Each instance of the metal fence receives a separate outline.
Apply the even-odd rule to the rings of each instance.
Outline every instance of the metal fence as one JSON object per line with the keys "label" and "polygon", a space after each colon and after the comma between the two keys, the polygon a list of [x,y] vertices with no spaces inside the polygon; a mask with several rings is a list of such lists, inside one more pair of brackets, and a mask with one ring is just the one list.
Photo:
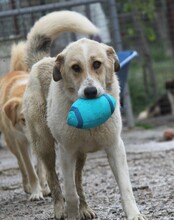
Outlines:
{"label": "metal fence", "polygon": [[[84,0],[68,1],[54,0],[50,1],[42,0],[33,0],[29,1],[25,0],[2,0],[0,3],[0,40],[2,47],[0,53],[0,57],[6,59],[9,55],[11,50],[7,49],[5,42],[14,41],[25,38],[30,29],[33,25],[36,20],[45,14],[52,11],[59,10],[72,10],[77,11],[83,14],[91,19],[101,30],[101,35],[102,41],[106,43],[111,44],[115,43],[119,48],[119,44],[115,42],[115,38],[112,33],[116,34],[116,31],[111,29],[110,26],[114,27],[109,21],[107,16],[108,12],[112,11],[112,2],[116,3],[111,0],[109,5],[108,1]],[[58,49],[56,50],[61,50],[67,43],[82,36],[78,35],[65,33],[62,37],[59,37],[59,43],[55,46],[51,47],[53,48],[52,54],[54,54],[58,51],[54,51],[54,47]]]}
{"label": "metal fence", "polygon": [[[8,70],[10,49],[8,49],[9,42],[25,38],[29,30],[36,20],[45,14],[52,11],[65,9],[77,11],[85,15],[93,21],[101,30],[101,37],[103,42],[114,46],[116,50],[122,50],[132,49],[138,51],[139,56],[133,64],[129,75],[129,84],[133,105],[134,113],[137,114],[146,107],[152,103],[165,92],[165,82],[174,79],[174,64],[173,60],[174,56],[174,0],[148,0],[144,1],[134,0],[100,0],[96,1],[92,0],[9,0],[1,0],[0,3],[0,64],[1,68],[0,73],[4,72]],[[54,42],[54,47],[56,51],[52,50],[52,56],[63,48],[69,41],[74,40],[81,36],[66,33],[59,37],[59,43]]]}

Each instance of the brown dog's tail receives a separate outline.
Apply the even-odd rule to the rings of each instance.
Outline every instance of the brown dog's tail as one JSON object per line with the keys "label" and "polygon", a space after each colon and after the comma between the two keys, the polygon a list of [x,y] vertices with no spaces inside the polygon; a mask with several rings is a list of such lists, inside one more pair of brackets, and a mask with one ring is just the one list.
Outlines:
{"label": "brown dog's tail", "polygon": [[10,68],[10,72],[15,71],[27,71],[27,66],[25,62],[25,54],[26,46],[26,42],[20,42],[17,44],[13,44],[11,51],[11,55]]}
{"label": "brown dog's tail", "polygon": [[48,56],[50,48],[51,43],[60,33],[65,32],[76,32],[84,34],[94,35],[98,33],[99,33],[99,31],[96,26],[89,21],[86,17],[76,12],[70,11],[59,11],[57,12],[52,12],[41,18],[36,22],[28,35],[27,40],[27,50],[26,59],[29,69],[31,68],[33,64],[42,59],[43,57]]}

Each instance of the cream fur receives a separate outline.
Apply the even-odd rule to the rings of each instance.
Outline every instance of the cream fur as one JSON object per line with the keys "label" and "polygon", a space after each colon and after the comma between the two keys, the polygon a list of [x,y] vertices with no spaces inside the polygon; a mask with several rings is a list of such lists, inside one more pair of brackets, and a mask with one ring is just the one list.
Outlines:
{"label": "cream fur", "polygon": [[77,32],[85,34],[97,34],[100,32],[99,31],[87,18],[80,14],[76,12],[72,11],[61,11],[57,12],[53,12],[43,17],[35,23],[34,27],[31,30],[28,36],[28,40],[33,39],[33,37],[37,34],[41,34],[45,36],[50,37],[53,39],[57,37],[60,33],[64,32],[68,32],[72,31],[73,32]]}
{"label": "cream fur", "polygon": [[84,34],[93,35],[95,35],[99,33],[99,31],[96,26],[89,21],[86,17],[76,12],[70,11],[60,11],[56,12],[53,12],[46,15],[40,18],[35,24],[31,30],[27,37],[27,46],[26,61],[29,68],[31,69],[32,65],[41,59],[46,56],[48,56],[50,48],[51,43],[60,33],[65,32],[76,32]]}
{"label": "cream fur", "polygon": [[[29,35],[28,40],[27,55],[30,65],[40,57],[40,61],[33,65],[31,70],[29,83],[24,95],[23,108],[27,129],[31,143],[36,152],[43,162],[46,169],[48,183],[53,197],[55,215],[57,219],[62,219],[64,215],[64,201],[59,182],[56,177],[55,164],[55,153],[54,144],[58,142],[60,150],[60,156],[64,178],[65,197],[67,208],[68,220],[75,220],[80,218],[87,219],[93,219],[96,215],[87,205],[82,185],[82,171],[86,157],[86,153],[104,149],[107,154],[111,168],[118,183],[122,198],[123,207],[128,219],[129,220],[146,220],[146,217],[140,214],[134,198],[131,186],[123,141],[120,136],[122,127],[119,100],[119,87],[117,79],[114,72],[114,62],[118,65],[118,60],[114,50],[108,46],[91,40],[85,39],[72,43],[55,58],[43,58],[43,55],[30,45],[37,44],[34,40],[40,35],[35,32],[36,29],[46,36],[59,32],[59,24],[55,23],[58,30],[50,31],[49,26],[44,33],[41,23],[34,27]],[[83,97],[85,87],[98,85],[97,96],[99,96],[101,90],[114,96],[117,101],[117,106],[115,111],[109,120],[102,125],[94,129],[82,130],[67,126],[66,122],[67,114],[72,103],[79,97]],[[97,60],[101,62],[101,65],[96,71],[93,67],[93,62]],[[80,72],[76,72],[71,68],[74,64],[80,66]],[[37,51],[39,55],[32,59],[29,57],[33,52],[34,56]],[[74,17],[74,14],[62,12],[63,15]],[[47,16],[42,20],[47,23],[51,16]],[[52,79],[53,70],[55,79],[61,79],[56,82]],[[45,53],[49,50],[45,47]],[[61,22],[66,21],[63,18]],[[80,21],[76,20],[77,24]]]}
{"label": "cream fur", "polygon": [[11,51],[11,57],[10,68],[10,72],[15,71],[27,71],[27,66],[25,62],[25,58],[26,44],[25,42],[20,42],[17,44],[13,44]]}

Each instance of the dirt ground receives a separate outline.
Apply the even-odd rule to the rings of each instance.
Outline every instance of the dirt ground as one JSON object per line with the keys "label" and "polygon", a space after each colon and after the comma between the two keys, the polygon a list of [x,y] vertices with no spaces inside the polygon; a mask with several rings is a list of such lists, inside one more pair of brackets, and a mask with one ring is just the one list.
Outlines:
{"label": "dirt ground", "polygon": [[[130,176],[135,197],[140,210],[147,216],[149,220],[174,220],[174,141],[164,142],[161,141],[165,126],[157,127],[159,128],[146,130],[141,129],[125,130],[123,133],[123,138],[126,145],[127,157],[130,172]],[[14,156],[7,150],[3,148],[0,151],[0,219],[13,220],[43,220],[54,219],[52,202],[50,197],[46,197],[44,201],[36,201],[32,202],[28,200],[29,196],[24,193],[21,186],[21,177]],[[126,219],[123,212],[120,201],[120,195],[112,173],[108,164],[106,156],[104,152],[98,152],[93,154],[89,154],[84,171],[84,187],[88,202],[97,214],[99,220],[122,220]]]}

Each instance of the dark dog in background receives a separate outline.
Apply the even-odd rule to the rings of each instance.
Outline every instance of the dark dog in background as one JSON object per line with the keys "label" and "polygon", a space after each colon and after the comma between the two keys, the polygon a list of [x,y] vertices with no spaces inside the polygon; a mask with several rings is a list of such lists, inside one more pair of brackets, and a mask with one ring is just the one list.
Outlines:
{"label": "dark dog in background", "polygon": [[166,93],[161,96],[153,105],[146,110],[140,113],[138,117],[138,119],[143,119],[160,116],[171,114],[174,115],[174,80],[170,80],[172,81],[168,81],[165,83]]}

